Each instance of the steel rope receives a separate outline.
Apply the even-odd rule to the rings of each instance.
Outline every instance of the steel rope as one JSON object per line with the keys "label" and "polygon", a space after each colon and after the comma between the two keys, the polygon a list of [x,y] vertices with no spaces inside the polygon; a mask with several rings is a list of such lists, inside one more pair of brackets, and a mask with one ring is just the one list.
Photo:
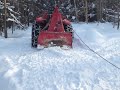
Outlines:
{"label": "steel rope", "polygon": [[115,67],[116,68],[120,70],[120,67],[116,66],[116,65],[109,61],[99,54],[89,47],[81,38],[78,34],[74,31],[77,36],[79,37],[80,41],[82,41],[83,44],[91,51],[97,55],[108,63]]}

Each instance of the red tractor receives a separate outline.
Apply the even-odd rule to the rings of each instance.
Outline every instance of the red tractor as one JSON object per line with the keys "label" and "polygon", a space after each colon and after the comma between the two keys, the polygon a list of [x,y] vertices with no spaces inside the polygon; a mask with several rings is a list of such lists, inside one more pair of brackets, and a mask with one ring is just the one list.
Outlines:
{"label": "red tractor", "polygon": [[52,14],[50,15],[46,12],[45,11],[42,17],[40,17],[36,18],[36,19],[33,25],[32,30],[32,47],[42,46],[44,47],[55,46],[59,46],[61,47],[65,45],[66,46],[68,46],[72,48],[72,43],[73,33],[73,29],[71,25],[70,21],[65,18],[64,19],[62,15],[59,11],[58,7],[56,6]]}

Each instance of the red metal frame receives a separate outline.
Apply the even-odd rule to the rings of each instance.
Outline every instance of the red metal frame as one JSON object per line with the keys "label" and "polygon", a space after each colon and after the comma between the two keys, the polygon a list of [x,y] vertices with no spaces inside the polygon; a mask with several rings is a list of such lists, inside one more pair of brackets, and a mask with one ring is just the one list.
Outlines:
{"label": "red metal frame", "polygon": [[41,30],[39,35],[38,38],[38,45],[44,46],[47,47],[52,44],[53,45],[61,46],[66,45],[72,47],[72,33],[68,32],[65,32],[63,24],[62,16],[58,9],[58,7],[55,7],[55,9],[52,15],[49,25],[48,30]]}

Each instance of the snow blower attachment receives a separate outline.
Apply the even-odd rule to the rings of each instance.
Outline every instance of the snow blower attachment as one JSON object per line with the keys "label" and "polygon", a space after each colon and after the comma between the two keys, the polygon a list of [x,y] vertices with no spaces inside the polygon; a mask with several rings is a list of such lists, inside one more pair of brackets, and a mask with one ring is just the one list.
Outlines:
{"label": "snow blower attachment", "polygon": [[33,23],[32,32],[32,47],[43,46],[41,47],[57,46],[61,46],[59,47],[66,46],[73,48],[72,47],[72,43],[73,31],[70,21],[66,20],[68,19],[63,19],[63,17],[61,13],[59,11],[57,6],[56,6],[52,15],[51,16],[47,14],[49,13],[45,12],[42,17],[40,17],[36,18],[34,25]]}

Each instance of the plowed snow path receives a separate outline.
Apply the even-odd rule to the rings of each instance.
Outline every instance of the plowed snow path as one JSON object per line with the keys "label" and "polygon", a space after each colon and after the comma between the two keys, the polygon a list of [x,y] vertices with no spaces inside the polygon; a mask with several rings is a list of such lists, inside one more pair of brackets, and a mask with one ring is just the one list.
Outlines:
{"label": "plowed snow path", "polygon": [[[37,50],[30,47],[30,31],[28,31],[20,38],[13,38],[5,40],[6,39],[0,39],[2,43],[0,46],[0,54],[1,52],[0,61],[1,59],[0,64],[2,67],[0,70],[1,79],[3,80],[7,87],[6,86],[5,90],[119,90],[120,86],[120,71],[114,67],[107,63],[96,55],[88,50],[79,40],[79,39],[75,34],[75,37],[73,45],[73,49],[67,50],[63,50],[59,47],[55,47],[47,48],[43,50]],[[101,55],[113,63],[120,67],[120,31],[118,31],[112,28],[111,24],[107,23],[105,24],[101,24],[98,26],[95,24],[73,24],[73,26],[79,36],[93,49]],[[3,87],[0,90],[4,90],[4,86],[0,86],[0,88]],[[0,84],[2,84],[2,81],[0,81]],[[11,83],[6,83],[9,81]],[[31,28],[27,29],[30,30]],[[18,35],[19,36],[22,34]]]}

